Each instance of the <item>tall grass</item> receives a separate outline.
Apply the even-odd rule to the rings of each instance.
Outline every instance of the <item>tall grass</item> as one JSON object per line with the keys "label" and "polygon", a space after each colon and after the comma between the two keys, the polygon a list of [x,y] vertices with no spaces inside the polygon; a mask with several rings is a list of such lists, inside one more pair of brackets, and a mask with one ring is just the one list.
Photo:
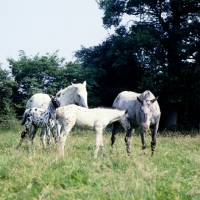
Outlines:
{"label": "tall grass", "polygon": [[20,150],[16,148],[19,143],[22,128],[17,124],[13,127],[0,130],[0,199],[69,199],[105,200],[109,199],[118,200],[125,199],[129,200],[147,199],[152,200],[183,199],[200,199],[200,137],[187,135],[183,136],[177,134],[172,137],[168,133],[168,136],[158,136],[155,156],[151,157],[150,143],[151,139],[150,136],[146,136],[148,147],[144,153],[141,149],[141,141],[138,135],[133,136],[132,141],[132,154],[128,157],[125,151],[124,134],[118,134],[116,142],[112,153],[110,153],[110,131],[104,133],[104,158],[93,159],[94,145],[94,133],[90,131],[83,131],[75,128],[70,134],[66,142],[64,158],[60,158],[57,147],[54,143],[47,149],[43,149],[38,135],[36,135],[33,152],[29,152],[29,142],[25,143]]}

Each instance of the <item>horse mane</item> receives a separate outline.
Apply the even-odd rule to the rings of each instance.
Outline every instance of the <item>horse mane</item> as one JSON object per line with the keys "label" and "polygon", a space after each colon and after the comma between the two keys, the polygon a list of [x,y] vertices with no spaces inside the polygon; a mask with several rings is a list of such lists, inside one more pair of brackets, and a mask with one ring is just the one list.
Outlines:
{"label": "horse mane", "polygon": [[73,87],[75,86],[73,85],[72,85],[65,87],[65,88],[60,90],[60,91],[56,93],[56,96],[60,96],[62,92],[63,93],[64,93]]}

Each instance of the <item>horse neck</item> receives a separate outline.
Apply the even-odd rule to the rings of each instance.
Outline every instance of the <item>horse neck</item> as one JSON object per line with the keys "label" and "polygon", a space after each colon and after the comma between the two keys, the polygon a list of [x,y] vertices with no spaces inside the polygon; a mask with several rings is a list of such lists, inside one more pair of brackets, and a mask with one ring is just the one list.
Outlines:
{"label": "horse neck", "polygon": [[75,91],[75,87],[72,85],[70,86],[69,86],[63,90],[61,92],[60,103],[62,104],[59,106],[65,106],[70,104],[74,104],[75,103],[75,99],[74,95]]}
{"label": "horse neck", "polygon": [[[110,123],[120,120],[120,119],[123,114],[121,113],[123,112],[118,110],[112,109],[108,109],[108,112],[106,116],[105,116],[110,122]],[[103,112],[104,114],[104,111]]]}
{"label": "horse neck", "polygon": [[116,113],[113,117],[112,121],[115,122],[113,121],[117,121],[121,118],[122,114],[121,111],[117,111],[116,109]]}
{"label": "horse neck", "polygon": [[53,117],[54,118],[56,114],[56,109],[53,105],[49,105],[48,110],[47,108],[46,112],[50,112],[52,118]]}

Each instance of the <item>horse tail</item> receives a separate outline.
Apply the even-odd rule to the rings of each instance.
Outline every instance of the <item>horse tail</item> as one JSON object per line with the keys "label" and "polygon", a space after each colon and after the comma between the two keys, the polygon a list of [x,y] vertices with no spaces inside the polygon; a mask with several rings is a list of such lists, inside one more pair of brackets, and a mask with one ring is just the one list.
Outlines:
{"label": "horse tail", "polygon": [[26,109],[23,115],[21,125],[24,125],[26,121],[28,112],[29,109]]}

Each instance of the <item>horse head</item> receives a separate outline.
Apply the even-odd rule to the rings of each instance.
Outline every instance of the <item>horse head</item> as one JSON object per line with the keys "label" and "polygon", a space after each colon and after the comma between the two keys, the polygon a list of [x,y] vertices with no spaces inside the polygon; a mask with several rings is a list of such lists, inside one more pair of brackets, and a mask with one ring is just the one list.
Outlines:
{"label": "horse head", "polygon": [[80,106],[88,108],[87,99],[87,94],[86,85],[86,81],[84,81],[83,84],[73,84],[72,82],[72,85],[76,88],[75,97],[74,95],[75,103],[76,103]]}
{"label": "horse head", "polygon": [[75,84],[73,84],[59,91],[56,95],[56,96],[60,101],[61,105],[59,106],[64,106],[72,104],[78,104],[79,106],[88,108],[87,99],[86,81],[84,81],[83,84],[79,83]]}
{"label": "horse head", "polygon": [[151,100],[142,100],[141,98],[137,97],[137,99],[140,103],[141,104],[140,107],[139,113],[140,115],[142,128],[144,132],[147,132],[149,129],[152,116],[153,112],[154,112],[153,107],[153,103],[158,100],[159,97],[157,97]]}
{"label": "horse head", "polygon": [[55,108],[61,107],[60,106],[60,99],[55,95],[56,96],[49,95],[51,99],[51,101],[53,104]]}

